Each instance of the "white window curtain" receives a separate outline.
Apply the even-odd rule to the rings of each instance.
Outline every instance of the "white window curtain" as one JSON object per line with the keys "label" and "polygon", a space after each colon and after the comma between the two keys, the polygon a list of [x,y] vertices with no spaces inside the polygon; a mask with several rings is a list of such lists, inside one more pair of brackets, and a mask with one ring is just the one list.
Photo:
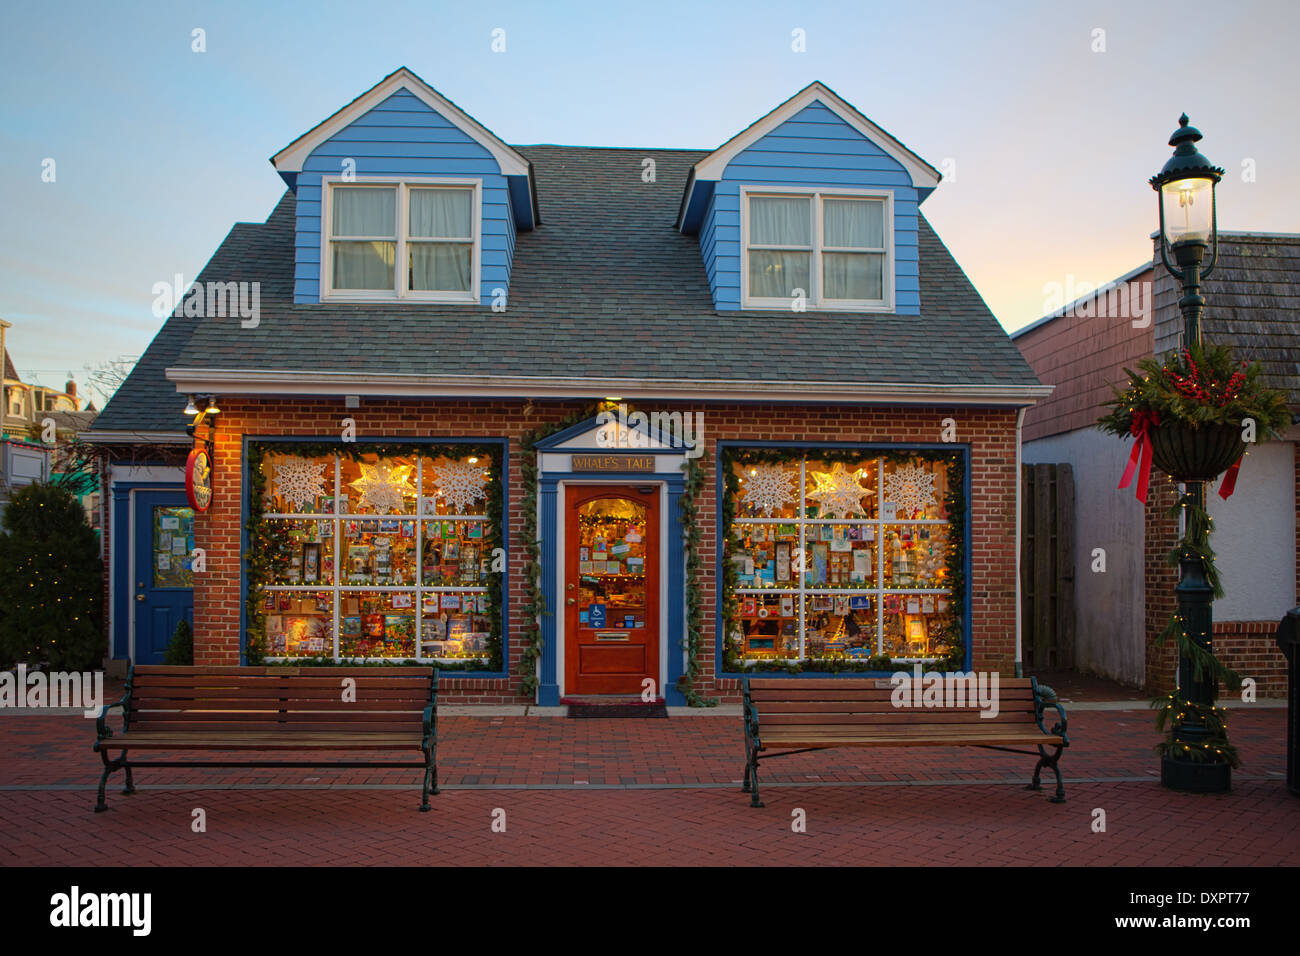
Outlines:
{"label": "white window curtain", "polygon": [[422,239],[472,239],[473,190],[469,189],[413,189],[409,193],[409,281],[411,291],[469,291],[472,287],[472,242],[418,241]]}
{"label": "white window curtain", "polygon": [[[826,250],[860,249],[865,250],[885,250],[884,203],[872,200],[826,199],[823,203],[823,245]],[[851,300],[883,300],[883,277],[885,257],[883,253],[825,251],[822,258],[823,294],[826,299]]]}
{"label": "white window curtain", "polygon": [[367,241],[335,241],[331,243],[333,288],[348,290],[389,290],[393,288],[396,251],[396,188],[337,188],[332,191],[331,231],[334,237],[375,237]]}
{"label": "white window curtain", "polygon": [[424,189],[412,188],[410,192],[409,233],[411,237],[468,239],[472,237],[472,189]]}
{"label": "white window curtain", "polygon": [[803,247],[807,250],[750,248],[749,253],[749,294],[754,297],[790,298],[796,289],[803,289],[805,295],[811,294],[811,199],[799,197],[750,197],[749,202],[749,242],[752,247],[770,246]]}
{"label": "white window curtain", "polygon": [[410,246],[410,287],[412,291],[467,291],[471,289],[472,271],[472,246],[468,244],[413,242]]}

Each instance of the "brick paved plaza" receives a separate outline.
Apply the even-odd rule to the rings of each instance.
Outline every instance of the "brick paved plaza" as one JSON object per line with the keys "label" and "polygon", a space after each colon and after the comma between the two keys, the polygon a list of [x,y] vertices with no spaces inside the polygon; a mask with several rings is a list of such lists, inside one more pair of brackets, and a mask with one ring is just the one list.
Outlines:
{"label": "brick paved plaza", "polygon": [[[145,769],[136,772],[137,795],[122,796],[120,773],[108,796],[110,813],[91,813],[101,762],[91,750],[93,724],[76,716],[0,716],[0,863],[7,865],[798,865],[1293,865],[1300,862],[1300,801],[1284,787],[1285,710],[1234,709],[1229,726],[1245,761],[1228,795],[1200,796],[1169,792],[1159,785],[1152,714],[1144,710],[1070,710],[1071,746],[1063,760],[1068,802],[1060,806],[1025,788],[1034,759],[995,751],[943,748],[826,752],[793,756],[764,765],[764,809],[751,809],[739,786],[743,752],[739,716],[694,714],[655,720],[577,720],[548,716],[452,716],[440,718],[439,777],[442,790],[430,814],[417,813],[420,772],[400,770]],[[191,832],[193,809],[206,811],[207,833]],[[792,810],[806,811],[807,833],[792,833]],[[1106,833],[1092,832],[1094,808],[1106,812]],[[492,832],[493,812],[505,810],[506,833]]]}

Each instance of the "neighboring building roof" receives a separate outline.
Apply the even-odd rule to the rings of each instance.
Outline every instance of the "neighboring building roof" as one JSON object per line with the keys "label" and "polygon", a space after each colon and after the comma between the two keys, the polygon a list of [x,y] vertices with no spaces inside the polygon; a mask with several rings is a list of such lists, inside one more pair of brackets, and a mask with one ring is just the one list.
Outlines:
{"label": "neighboring building roof", "polygon": [[42,417],[48,417],[54,420],[57,430],[70,430],[76,433],[80,433],[90,428],[95,421],[98,413],[91,409],[78,411],[57,411],[44,413]]}
{"label": "neighboring building roof", "polygon": [[1080,307],[1099,296],[1104,296],[1109,290],[1116,289],[1152,269],[1152,262],[1145,262],[1121,276],[1102,285],[1096,289],[1078,297],[1060,308],[1036,320],[1009,333],[1013,340],[1050,322],[1068,316],[1075,316]]}
{"label": "neighboring building roof", "polygon": [[[1260,361],[1267,384],[1287,391],[1292,409],[1300,407],[1300,234],[1272,234],[1222,231],[1219,236],[1218,261],[1209,278],[1204,280],[1201,291],[1207,302],[1202,321],[1202,333],[1204,340],[1232,346],[1242,359]],[[1177,346],[1185,325],[1177,304],[1181,293],[1174,279],[1161,267],[1155,270],[1154,303],[1155,349],[1159,354]]]}
{"label": "neighboring building roof", "polygon": [[3,375],[5,380],[19,380],[19,377],[7,348],[4,353],[4,366]]}

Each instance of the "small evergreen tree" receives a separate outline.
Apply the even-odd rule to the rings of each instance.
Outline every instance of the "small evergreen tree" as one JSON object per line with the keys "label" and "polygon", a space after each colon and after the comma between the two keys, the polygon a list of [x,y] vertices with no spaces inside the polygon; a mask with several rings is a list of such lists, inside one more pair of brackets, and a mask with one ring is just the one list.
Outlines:
{"label": "small evergreen tree", "polygon": [[178,623],[164,654],[164,664],[178,666],[188,666],[193,664],[193,637],[192,630],[188,621],[182,618]]}
{"label": "small evergreen tree", "polygon": [[46,664],[52,670],[85,670],[101,667],[107,644],[102,625],[103,581],[97,538],[86,521],[83,508],[67,490],[47,484],[32,484],[16,492],[4,512],[0,545],[0,663]]}

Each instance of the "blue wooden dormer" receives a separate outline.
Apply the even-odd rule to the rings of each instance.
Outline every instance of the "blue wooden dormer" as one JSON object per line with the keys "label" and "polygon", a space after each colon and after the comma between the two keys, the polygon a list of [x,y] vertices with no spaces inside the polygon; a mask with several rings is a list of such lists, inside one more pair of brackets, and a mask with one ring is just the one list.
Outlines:
{"label": "blue wooden dormer", "polygon": [[537,226],[538,212],[530,163],[405,67],[400,69],[276,154],[270,161],[296,195],[295,304],[411,301],[492,305],[508,295],[516,232]]}
{"label": "blue wooden dormer", "polygon": [[698,234],[716,310],[791,309],[800,296],[807,311],[844,311],[919,314],[918,243],[918,207],[940,181],[939,172],[820,83],[813,83],[695,165],[686,185],[677,227],[684,232]]}

